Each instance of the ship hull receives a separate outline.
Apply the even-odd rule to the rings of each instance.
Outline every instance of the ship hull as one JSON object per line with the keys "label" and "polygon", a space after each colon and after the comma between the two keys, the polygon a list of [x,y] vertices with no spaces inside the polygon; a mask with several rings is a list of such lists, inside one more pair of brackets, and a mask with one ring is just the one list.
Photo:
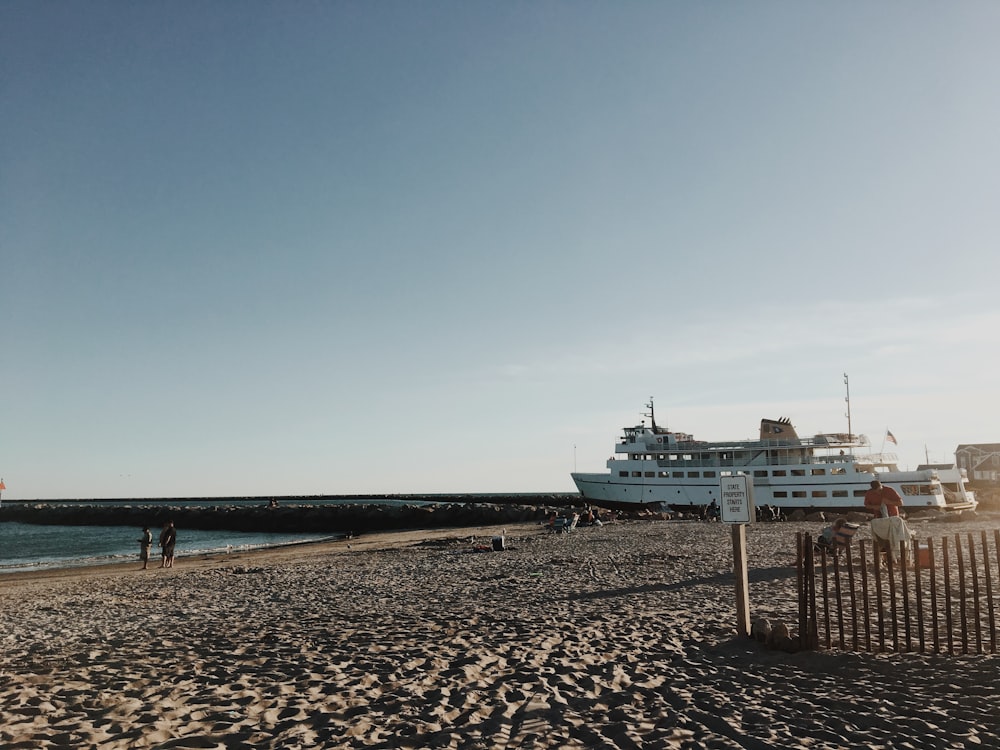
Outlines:
{"label": "ship hull", "polygon": [[[622,480],[609,474],[572,473],[572,477],[583,498],[594,505],[615,509],[658,508],[668,507],[676,511],[697,511],[720,498],[718,481],[682,482],[648,479],[631,482]],[[754,482],[754,501],[757,506],[772,505],[787,513],[793,511],[843,513],[858,511],[865,512],[864,493],[869,489],[870,475],[859,481],[839,482],[788,483]],[[910,511],[921,509],[935,509],[943,511],[956,511],[974,508],[976,502],[946,502],[941,494],[909,494],[913,487],[927,486],[914,483],[914,478],[900,477],[893,481],[883,475],[882,482],[898,491],[903,498],[905,508]]]}

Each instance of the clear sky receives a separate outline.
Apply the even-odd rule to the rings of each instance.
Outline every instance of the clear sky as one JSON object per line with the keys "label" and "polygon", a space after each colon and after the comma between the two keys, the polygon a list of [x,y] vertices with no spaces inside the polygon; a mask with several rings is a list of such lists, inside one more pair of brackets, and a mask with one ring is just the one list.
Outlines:
{"label": "clear sky", "polygon": [[8,0],[0,5],[0,464],[7,499],[372,493],[572,491],[571,470],[602,470],[622,427],[639,423],[645,401],[655,396],[658,421],[707,441],[754,437],[761,417],[789,416],[802,434],[846,430],[843,373],[850,375],[852,426],[880,448],[887,427],[896,436],[902,466],[949,461],[960,442],[1000,442],[1000,305],[1000,4],[993,2],[802,3],[798,2],[59,2]]}

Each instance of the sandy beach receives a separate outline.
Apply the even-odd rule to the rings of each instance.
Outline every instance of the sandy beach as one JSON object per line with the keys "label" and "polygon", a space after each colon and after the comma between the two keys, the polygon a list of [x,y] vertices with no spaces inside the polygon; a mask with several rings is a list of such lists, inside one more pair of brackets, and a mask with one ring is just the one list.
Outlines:
{"label": "sandy beach", "polygon": [[[0,748],[770,748],[931,748],[1000,747],[1000,657],[984,656],[877,655],[831,652],[787,654],[736,636],[730,527],[696,522],[628,521],[556,535],[533,523],[506,527],[506,551],[479,551],[501,527],[375,534],[338,542],[261,552],[179,560],[173,569],[138,570],[139,564],[0,577]],[[748,531],[752,615],[793,622],[797,611],[794,569],[795,531],[818,532],[816,522],[751,525]]]}

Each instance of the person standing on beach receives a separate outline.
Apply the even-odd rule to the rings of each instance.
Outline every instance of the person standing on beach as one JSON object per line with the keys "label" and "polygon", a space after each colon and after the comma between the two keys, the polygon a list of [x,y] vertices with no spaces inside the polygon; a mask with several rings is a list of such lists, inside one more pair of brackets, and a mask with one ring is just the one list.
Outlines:
{"label": "person standing on beach", "polygon": [[886,517],[898,516],[903,505],[902,497],[891,487],[885,487],[876,479],[871,481],[871,489],[865,493],[865,506],[867,511],[878,517],[882,517],[884,507]]}
{"label": "person standing on beach", "polygon": [[147,569],[150,554],[153,540],[151,530],[147,527],[143,527],[142,532],[142,537],[138,540],[140,544],[140,558],[143,564],[141,569]]}
{"label": "person standing on beach", "polygon": [[165,567],[169,568],[173,566],[174,556],[174,551],[176,543],[176,530],[172,521],[168,521],[165,525],[161,533],[159,543],[161,547],[161,568]]}

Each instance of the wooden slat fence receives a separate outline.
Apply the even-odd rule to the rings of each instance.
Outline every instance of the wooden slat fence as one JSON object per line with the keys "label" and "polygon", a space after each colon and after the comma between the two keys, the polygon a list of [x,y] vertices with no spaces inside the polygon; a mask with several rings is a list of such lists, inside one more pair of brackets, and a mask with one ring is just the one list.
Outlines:
{"label": "wooden slat fence", "polygon": [[833,554],[824,549],[816,551],[812,534],[797,534],[797,571],[799,610],[799,642],[802,649],[835,648],[854,651],[965,654],[998,653],[997,611],[1000,606],[995,589],[1000,581],[1000,529],[923,540],[911,550],[900,544],[898,560],[879,550],[877,543],[864,539]]}

